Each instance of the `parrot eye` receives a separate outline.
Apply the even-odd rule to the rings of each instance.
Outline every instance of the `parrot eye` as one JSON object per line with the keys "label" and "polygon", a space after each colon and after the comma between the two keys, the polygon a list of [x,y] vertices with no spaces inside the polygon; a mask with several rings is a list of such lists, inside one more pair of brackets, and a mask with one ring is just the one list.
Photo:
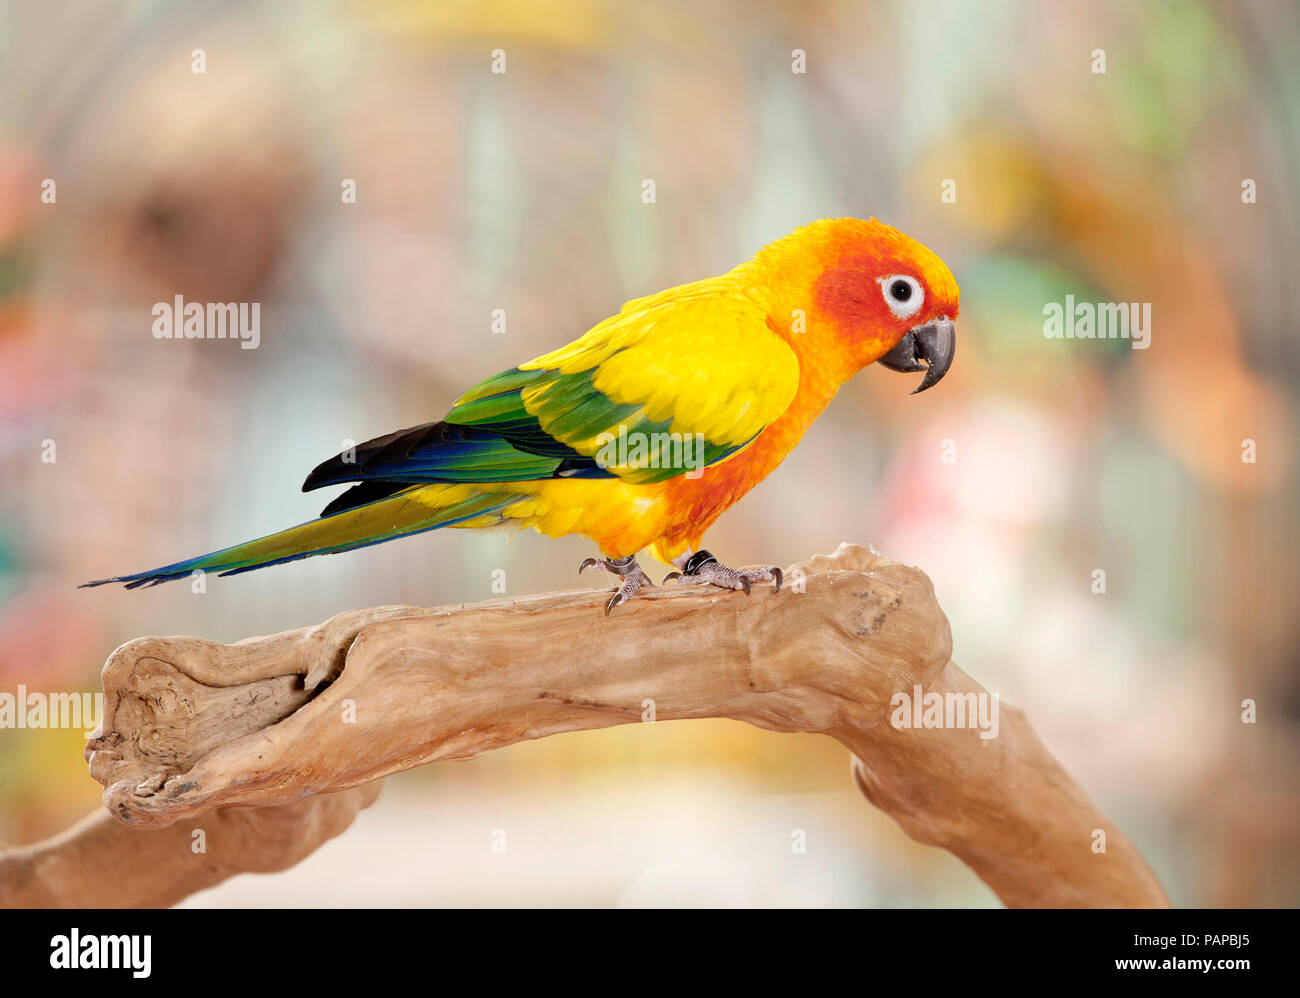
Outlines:
{"label": "parrot eye", "polygon": [[924,303],[924,292],[918,280],[906,275],[890,275],[882,278],[877,278],[887,305],[892,313],[899,318],[906,318],[918,312]]}

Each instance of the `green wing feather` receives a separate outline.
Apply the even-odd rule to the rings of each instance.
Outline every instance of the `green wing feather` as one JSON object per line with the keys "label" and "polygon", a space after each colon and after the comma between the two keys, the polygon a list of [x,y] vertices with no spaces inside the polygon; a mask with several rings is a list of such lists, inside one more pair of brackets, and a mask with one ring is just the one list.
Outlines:
{"label": "green wing feather", "polygon": [[[312,555],[343,551],[442,526],[494,524],[519,492],[494,490],[492,484],[570,476],[656,482],[721,461],[745,447],[788,408],[799,386],[799,364],[791,348],[768,328],[766,312],[723,278],[636,300],[568,346],[481,382],[459,399],[445,420],[379,437],[318,466],[303,485],[304,490],[346,482],[359,483],[328,505],[320,519],[256,540],[149,571],[90,583],[121,582],[133,588],[185,577],[196,571],[235,574]],[[609,448],[623,438],[630,446]]]}
{"label": "green wing feather", "polygon": [[742,298],[716,294],[681,298],[668,293],[629,303],[622,312],[564,348],[483,381],[458,399],[445,422],[492,431],[534,454],[595,459],[600,468],[633,483],[657,482],[721,461],[743,448],[788,407],[798,387],[799,364],[792,350],[767,327],[766,312]]}

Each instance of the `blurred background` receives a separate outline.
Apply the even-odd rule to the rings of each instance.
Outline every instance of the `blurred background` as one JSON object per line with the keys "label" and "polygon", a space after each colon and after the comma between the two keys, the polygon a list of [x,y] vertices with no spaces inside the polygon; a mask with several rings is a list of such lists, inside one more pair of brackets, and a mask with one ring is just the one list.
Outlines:
{"label": "blurred background", "polygon": [[[115,645],[139,635],[185,633],[225,641],[316,623],[345,608],[387,603],[438,604],[492,598],[493,569],[505,569],[508,595],[575,587],[588,542],[446,531],[189,588],[76,590],[78,582],[168,563],[314,517],[324,500],[298,491],[307,470],[351,441],[436,418],[472,382],[568,341],[634,297],[724,271],[797,226],[828,215],[876,216],[920,239],[948,262],[963,289],[957,361],[939,390],[908,399],[911,380],[870,367],[846,388],[792,456],[711,531],[709,547],[734,563],[790,563],[849,539],[926,570],[952,623],[957,663],[1027,712],[1045,743],[1145,854],[1178,905],[1300,904],[1300,580],[1297,566],[1300,211],[1300,13],[1290,0],[1234,2],[674,2],[198,3],[50,1],[0,5],[0,689],[98,691],[98,668]],[[399,775],[349,832],[286,874],[238,877],[189,904],[992,905],[997,898],[951,855],[913,843],[853,790],[847,753],[835,742],[716,721],[641,725],[563,736]],[[0,841],[30,842],[63,828],[99,802],[81,755],[84,731],[0,731]],[[260,301],[262,345],[154,339],[151,308],[180,294],[188,301]],[[1151,302],[1153,344],[1045,338],[1042,308],[1070,294],[1080,301]],[[1242,724],[1244,699],[1257,702],[1258,723]],[[807,832],[807,853],[791,852],[792,830]]]}

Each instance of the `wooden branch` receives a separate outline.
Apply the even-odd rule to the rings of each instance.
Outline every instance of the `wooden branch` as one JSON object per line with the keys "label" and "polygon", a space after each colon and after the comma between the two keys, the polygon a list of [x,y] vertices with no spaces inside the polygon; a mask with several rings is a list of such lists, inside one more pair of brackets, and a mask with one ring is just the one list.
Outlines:
{"label": "wooden branch", "polygon": [[[788,569],[789,588],[778,594],[756,586],[752,597],[700,587],[656,589],[604,616],[605,592],[579,591],[445,608],[384,607],[342,613],[319,626],[225,645],[194,638],[144,638],[119,647],[104,667],[105,717],[85,751],[110,813],[136,827],[156,828],[224,806],[283,804],[307,795],[343,790],[427,762],[468,758],[525,739],[639,721],[651,706],[656,720],[724,716],[778,731],[821,732],[839,740],[856,756],[855,775],[862,792],[917,840],[947,848],[965,861],[1010,905],[1166,905],[1159,883],[1121,831],[1099,814],[1037,739],[1021,712],[1001,703],[998,737],[986,740],[974,728],[894,727],[891,700],[899,692],[984,693],[952,663],[950,629],[924,573],[844,544],[833,555],[815,557]],[[1105,833],[1106,852],[1093,852],[1097,830]]]}
{"label": "wooden branch", "polygon": [[[286,805],[260,808],[222,808],[160,828],[138,829],[121,824],[101,808],[60,834],[31,845],[0,850],[0,908],[165,908],[238,874],[277,872],[291,867],[350,826],[358,812],[376,799],[383,782],[376,781],[351,790],[305,798]],[[197,834],[203,835],[203,849],[196,849]]]}

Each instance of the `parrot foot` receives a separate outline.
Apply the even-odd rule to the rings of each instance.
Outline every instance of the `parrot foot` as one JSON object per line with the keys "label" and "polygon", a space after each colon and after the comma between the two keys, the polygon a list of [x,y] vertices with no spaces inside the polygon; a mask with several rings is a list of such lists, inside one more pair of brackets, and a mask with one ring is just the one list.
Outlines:
{"label": "parrot foot", "polygon": [[779,592],[783,582],[783,571],[776,566],[750,569],[733,569],[723,565],[708,551],[702,550],[691,555],[684,565],[681,572],[673,572],[666,576],[663,581],[677,580],[679,584],[701,583],[744,592],[749,596],[752,583],[774,581],[773,592]]}
{"label": "parrot foot", "polygon": [[607,615],[616,607],[621,605],[633,596],[644,586],[653,586],[653,583],[637,563],[634,555],[622,559],[586,558],[579,567],[579,574],[592,570],[603,570],[623,578],[620,586],[608,603],[605,611]]}

